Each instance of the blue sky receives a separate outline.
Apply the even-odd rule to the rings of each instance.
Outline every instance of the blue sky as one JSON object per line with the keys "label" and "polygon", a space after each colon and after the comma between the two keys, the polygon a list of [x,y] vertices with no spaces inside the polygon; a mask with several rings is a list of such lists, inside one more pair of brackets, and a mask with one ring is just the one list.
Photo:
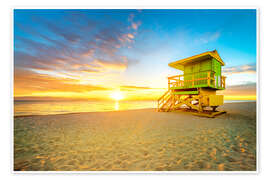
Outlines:
{"label": "blue sky", "polygon": [[[244,86],[256,83],[256,10],[252,9],[248,10],[243,9],[223,10],[206,9],[194,10],[183,9],[179,10],[145,10],[115,10],[30,10],[14,10],[14,50],[15,72],[15,95],[17,88],[18,95],[28,95],[32,92],[45,92],[50,91],[49,86],[33,85],[38,82],[51,83],[56,92],[64,91],[59,86],[65,87],[72,83],[92,91],[108,89],[124,86],[132,87],[163,88],[167,86],[167,77],[181,72],[168,67],[168,63],[203,52],[216,49],[227,66],[222,69],[227,78],[228,86]],[[65,83],[56,82],[65,79]],[[33,76],[40,77],[33,80]]]}

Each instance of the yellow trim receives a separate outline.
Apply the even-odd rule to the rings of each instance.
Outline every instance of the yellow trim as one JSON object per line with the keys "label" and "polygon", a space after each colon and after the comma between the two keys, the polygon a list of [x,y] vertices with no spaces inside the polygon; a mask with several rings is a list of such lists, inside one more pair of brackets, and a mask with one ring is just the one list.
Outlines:
{"label": "yellow trim", "polygon": [[169,62],[169,66],[183,71],[184,69],[184,65],[188,63],[197,61],[202,60],[209,56],[213,57],[214,58],[220,62],[223,67],[225,64],[220,57],[217,51],[215,49],[214,51],[210,51],[206,52],[193,56],[183,59],[170,63]]}

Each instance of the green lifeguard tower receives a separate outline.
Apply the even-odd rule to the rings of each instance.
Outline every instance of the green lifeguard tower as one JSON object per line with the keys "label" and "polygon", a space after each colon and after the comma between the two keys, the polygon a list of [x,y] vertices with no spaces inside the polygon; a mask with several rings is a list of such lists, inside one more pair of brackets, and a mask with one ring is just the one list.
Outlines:
{"label": "green lifeguard tower", "polygon": [[[223,95],[216,95],[216,90],[225,90],[225,81],[226,77],[222,75],[221,66],[224,66],[225,64],[220,57],[217,51],[215,49],[214,51],[210,51],[187,58],[170,63],[169,62],[169,66],[184,72],[183,75],[179,75],[168,77],[168,90],[163,96],[158,99],[158,111],[162,111],[166,112],[174,110],[184,109],[195,113],[199,115],[203,115],[209,117],[213,117],[219,114],[225,113],[225,111],[216,112],[216,108],[224,103]],[[210,109],[206,107],[210,107]]]}

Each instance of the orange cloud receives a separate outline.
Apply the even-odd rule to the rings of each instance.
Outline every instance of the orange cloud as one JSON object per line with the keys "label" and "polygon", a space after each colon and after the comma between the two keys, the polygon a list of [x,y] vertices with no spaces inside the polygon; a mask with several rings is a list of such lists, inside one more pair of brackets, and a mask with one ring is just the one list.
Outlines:
{"label": "orange cloud", "polygon": [[222,72],[227,75],[236,74],[255,74],[256,72],[256,64],[244,64],[246,65],[236,66],[230,67],[226,67],[222,69]]}
{"label": "orange cloud", "polygon": [[18,69],[15,69],[14,78],[14,96],[31,95],[34,93],[55,92],[77,92],[81,93],[86,92],[100,90],[108,90],[109,88],[87,84],[80,84],[80,81],[76,79],[67,78],[55,77],[49,75],[43,74],[39,74],[31,71]]}
{"label": "orange cloud", "polygon": [[126,35],[131,39],[134,39],[134,35],[130,33]]}
{"label": "orange cloud", "polygon": [[[115,71],[122,72],[126,70],[127,66],[135,62],[131,62],[119,52],[119,48],[125,46],[130,47],[135,38],[135,32],[130,30],[130,26],[125,24],[116,26],[112,25],[104,26],[100,27],[98,32],[93,34],[89,33],[91,36],[84,35],[84,30],[85,30],[97,24],[81,17],[81,21],[88,22],[81,24],[77,22],[68,29],[64,30],[60,24],[53,21],[44,21],[44,19],[39,19],[40,23],[44,23],[48,29],[48,30],[62,38],[53,38],[34,28],[23,25],[21,26],[22,30],[29,34],[33,35],[37,38],[31,38],[16,36],[15,45],[19,44],[28,51],[15,50],[14,57],[15,67],[20,68],[30,69],[36,72],[45,72],[50,75],[55,74],[68,74],[78,76],[86,75],[85,73],[97,74],[104,75],[101,73],[106,73],[110,71],[117,72]],[[129,17],[133,23],[134,14]],[[43,39],[42,41],[38,41],[35,39]]]}
{"label": "orange cloud", "polygon": [[139,21],[137,22],[133,22],[131,26],[134,30],[137,30],[138,28],[141,24],[141,22]]}
{"label": "orange cloud", "polygon": [[134,35],[129,33],[127,34],[123,34],[123,35],[119,37],[119,41],[123,43],[121,44],[124,45],[126,43],[130,43],[134,42],[133,38],[134,40]]}
{"label": "orange cloud", "polygon": [[134,19],[135,18],[134,14],[130,14],[128,20],[130,23],[131,21],[131,28],[135,30],[136,31],[141,24],[141,22],[139,21],[135,22]]}
{"label": "orange cloud", "polygon": [[149,87],[137,86],[120,86],[120,90],[126,91],[130,91],[143,90],[155,90],[164,89],[162,88],[153,88]]}
{"label": "orange cloud", "polygon": [[81,55],[84,57],[92,57],[94,54],[95,50],[94,49],[91,49],[87,50],[87,51],[82,53]]}
{"label": "orange cloud", "polygon": [[[123,45],[125,45],[127,43],[133,43],[134,41],[135,36],[136,32],[141,24],[141,22],[140,21],[136,22],[134,20],[134,16],[135,18],[134,14],[130,14],[129,19],[128,17],[128,21],[132,22],[131,23],[131,26],[128,27],[128,29],[132,29],[134,31],[131,33],[122,34],[118,39],[122,44]],[[130,48],[130,45],[127,46]]]}
{"label": "orange cloud", "polygon": [[124,58],[122,62],[121,61],[117,62],[116,61],[112,62],[107,61],[98,59],[94,60],[92,64],[94,65],[92,66],[90,66],[97,69],[110,70],[125,71],[127,67],[127,62],[125,58]]}
{"label": "orange cloud", "polygon": [[222,91],[219,91],[216,93],[225,95],[225,97],[234,97],[234,99],[241,99],[241,97],[256,97],[256,83],[252,83],[248,84],[238,85],[230,86],[226,87],[226,89]]}

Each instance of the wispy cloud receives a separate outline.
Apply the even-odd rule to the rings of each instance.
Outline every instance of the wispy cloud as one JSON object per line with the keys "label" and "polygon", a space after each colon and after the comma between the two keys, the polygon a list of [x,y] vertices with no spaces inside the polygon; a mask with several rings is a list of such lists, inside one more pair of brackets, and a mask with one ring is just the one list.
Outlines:
{"label": "wispy cloud", "polygon": [[120,86],[120,89],[125,91],[129,91],[144,90],[148,90],[153,88],[148,87],[134,86]]}
{"label": "wispy cloud", "polygon": [[198,43],[207,44],[207,43],[215,41],[220,37],[221,33],[220,31],[215,31],[217,32],[208,32],[201,35],[195,39],[195,42]]}
{"label": "wispy cloud", "polygon": [[137,86],[130,86],[126,85],[124,86],[120,86],[120,89],[124,91],[130,91],[145,90],[156,90],[165,89],[163,88],[153,88],[149,87]]}
{"label": "wispy cloud", "polygon": [[227,96],[256,96],[256,83],[248,83],[240,85],[236,85],[225,87],[227,88],[223,91],[218,92]]}
{"label": "wispy cloud", "polygon": [[134,19],[135,15],[134,14],[130,14],[128,18],[128,20],[131,24],[131,26],[130,27],[134,30],[136,30],[134,31],[138,30],[139,26],[141,25],[141,21],[135,21]]}
{"label": "wispy cloud", "polygon": [[[28,75],[23,77],[23,73],[15,73],[15,80],[16,94],[20,91],[30,93],[30,90],[44,92],[43,88],[49,88],[49,83],[53,84],[52,88],[62,92],[60,86],[66,87],[66,90],[71,91],[72,87],[67,87],[72,84],[83,89],[105,88],[109,86],[116,88],[121,84],[123,89],[134,95],[139,91],[146,96],[157,90],[147,88],[154,87],[164,87],[164,82],[160,80],[160,72],[165,77],[169,72],[167,64],[170,59],[177,59],[196,52],[200,53],[211,47],[232,47],[229,49],[238,49],[237,52],[229,51],[223,52],[224,59],[228,59],[230,55],[239,57],[246,54],[251,55],[250,58],[245,58],[249,62],[253,62],[256,55],[253,51],[256,44],[252,39],[257,39],[253,36],[256,29],[254,25],[256,18],[248,25],[243,24],[224,28],[223,21],[230,22],[231,18],[227,18],[230,12],[214,13],[210,10],[204,13],[189,11],[149,10],[27,10],[14,10],[14,49],[15,71],[23,71]],[[230,66],[223,69],[225,75],[240,73],[254,73],[240,81],[241,75],[232,80],[227,76],[228,84],[235,84],[247,81],[255,81],[256,65],[249,64],[241,66],[234,66],[241,62],[236,59]],[[244,12],[243,17],[236,22],[250,22]],[[142,87],[136,86],[141,81]],[[213,23],[216,19],[221,23]],[[242,39],[248,40],[243,44]],[[200,28],[203,21],[204,28]],[[252,34],[251,38],[244,38]],[[233,17],[238,17],[237,12]],[[248,30],[244,33],[243,29]],[[48,80],[46,85],[46,77]]]}
{"label": "wispy cloud", "polygon": [[127,66],[127,59],[123,57],[121,60],[113,62],[113,63],[109,61],[101,60],[97,59],[93,61],[93,66],[94,64],[95,68],[101,68],[105,70],[107,69],[110,70],[115,70],[122,71],[126,70]]}
{"label": "wispy cloud", "polygon": [[[133,22],[133,15],[129,20],[131,25],[121,23],[117,24],[108,23],[105,27],[102,22],[98,24],[87,17],[81,15],[79,22],[75,17],[79,15],[75,13],[69,20],[69,22],[61,23],[56,23],[48,20],[42,17],[36,16],[33,17],[35,23],[37,23],[44,27],[46,31],[40,33],[34,26],[32,27],[27,26],[17,21],[15,27],[16,28],[20,29],[26,33],[30,33],[35,37],[28,38],[17,35],[15,38],[15,46],[17,47],[15,51],[15,62],[18,66],[22,65],[31,64],[34,66],[42,66],[39,64],[48,64],[46,65],[55,67],[56,63],[55,59],[60,59],[68,66],[72,66],[75,64],[81,64],[90,63],[98,59],[102,61],[110,61],[110,64],[119,64],[123,56],[118,52],[119,48],[126,46],[131,46],[135,38],[138,24],[135,29],[128,28],[137,22]],[[94,31],[85,32],[85,29],[91,29],[94,23],[96,32]],[[125,57],[126,64],[128,67],[130,61],[128,57]],[[71,23],[75,26],[69,26],[65,29],[65,24],[69,24]],[[27,56],[31,58],[22,58],[22,54],[25,57]],[[65,69],[65,66],[61,67]],[[44,68],[43,66],[38,68]]]}
{"label": "wispy cloud", "polygon": [[32,93],[49,92],[80,92],[78,93],[85,92],[103,90],[110,90],[110,88],[103,87],[101,86],[97,86],[86,84],[80,84],[80,80],[76,79],[67,78],[61,77],[57,77],[49,75],[36,73],[32,71],[29,70],[15,69],[14,76],[14,94],[17,95],[31,95]]}
{"label": "wispy cloud", "polygon": [[[15,87],[24,91],[28,88],[34,90],[49,90],[49,86],[45,84],[52,84],[51,90],[55,90],[58,85],[60,86],[64,83],[63,87],[70,92],[72,90],[77,91],[75,86],[71,89],[68,84],[77,84],[76,80],[67,82],[57,79],[52,79],[52,75],[61,75],[54,78],[67,77],[71,78],[87,73],[103,76],[104,73],[120,73],[126,70],[128,66],[138,62],[135,59],[122,55],[120,49],[124,47],[130,47],[135,42],[136,34],[141,22],[134,21],[134,14],[127,17],[126,22],[113,21],[105,24],[101,22],[105,19],[99,21],[90,19],[86,14],[74,11],[63,18],[62,21],[55,21],[39,14],[32,14],[32,24],[25,24],[15,17],[15,31],[19,30],[27,35],[15,34],[15,49],[14,53],[15,71],[20,71],[20,73],[15,73]],[[90,86],[79,85],[81,89],[88,90],[95,89],[95,86]],[[35,72],[36,78],[29,76],[29,72]],[[39,80],[44,83],[37,86]],[[29,85],[25,82],[36,84]],[[47,77],[49,82],[45,83]],[[27,74],[23,76],[22,72]]]}
{"label": "wispy cloud", "polygon": [[246,64],[238,66],[226,67],[222,69],[223,73],[227,75],[236,74],[255,74],[256,72],[256,64],[254,63],[250,64]]}

